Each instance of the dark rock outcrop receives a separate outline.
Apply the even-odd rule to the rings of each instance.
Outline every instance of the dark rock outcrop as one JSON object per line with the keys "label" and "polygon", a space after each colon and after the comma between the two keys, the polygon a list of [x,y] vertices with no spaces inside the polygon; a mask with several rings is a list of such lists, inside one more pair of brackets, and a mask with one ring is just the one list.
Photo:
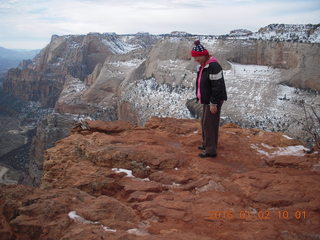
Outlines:
{"label": "dark rock outcrop", "polygon": [[43,158],[45,150],[54,146],[57,141],[69,135],[69,130],[77,121],[76,116],[69,114],[60,114],[54,113],[47,116],[41,120],[37,127],[36,133],[32,140],[32,144],[30,150],[30,158],[29,163],[27,167],[28,170],[26,180],[25,178],[24,183],[35,185],[39,185],[42,174],[43,166]]}

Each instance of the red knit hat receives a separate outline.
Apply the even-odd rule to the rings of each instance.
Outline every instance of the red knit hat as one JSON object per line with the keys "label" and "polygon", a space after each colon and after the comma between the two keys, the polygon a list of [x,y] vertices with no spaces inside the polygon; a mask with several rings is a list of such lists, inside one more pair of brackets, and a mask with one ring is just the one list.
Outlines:
{"label": "red knit hat", "polygon": [[198,40],[194,42],[195,46],[191,52],[192,57],[203,56],[209,55],[209,52],[205,49],[203,45],[200,44],[200,40]]}

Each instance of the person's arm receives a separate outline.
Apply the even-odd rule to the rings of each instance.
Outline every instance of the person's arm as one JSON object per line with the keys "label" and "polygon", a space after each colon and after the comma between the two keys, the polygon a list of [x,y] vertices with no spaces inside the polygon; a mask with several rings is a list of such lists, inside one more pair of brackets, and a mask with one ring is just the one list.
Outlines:
{"label": "person's arm", "polygon": [[218,106],[221,102],[221,101],[225,99],[225,85],[224,80],[223,71],[219,63],[214,63],[210,66],[209,77],[211,85],[210,107],[210,110],[214,115],[217,111]]}

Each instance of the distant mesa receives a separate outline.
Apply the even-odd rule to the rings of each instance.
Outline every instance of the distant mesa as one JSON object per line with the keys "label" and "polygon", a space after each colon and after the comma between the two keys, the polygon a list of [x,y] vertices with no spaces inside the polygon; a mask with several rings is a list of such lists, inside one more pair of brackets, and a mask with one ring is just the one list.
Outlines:
{"label": "distant mesa", "polygon": [[259,33],[274,32],[278,33],[291,32],[305,32],[311,34],[313,34],[315,31],[320,25],[320,24],[269,24],[268,26],[260,28],[258,31]]}
{"label": "distant mesa", "polygon": [[229,34],[221,35],[217,38],[224,39],[261,40],[279,42],[288,42],[311,43],[320,43],[320,24],[270,24],[261,28],[256,32],[252,32],[249,30],[244,29],[240,29],[232,30]]}
{"label": "distant mesa", "polygon": [[249,30],[243,29],[238,29],[230,31],[229,36],[235,36],[233,37],[240,36],[249,36],[253,34],[253,32]]}
{"label": "distant mesa", "polygon": [[173,31],[169,34],[175,36],[184,36],[184,37],[188,36],[192,36],[192,34],[182,31]]}
{"label": "distant mesa", "polygon": [[141,36],[147,36],[151,34],[148,32],[137,32],[136,35]]}

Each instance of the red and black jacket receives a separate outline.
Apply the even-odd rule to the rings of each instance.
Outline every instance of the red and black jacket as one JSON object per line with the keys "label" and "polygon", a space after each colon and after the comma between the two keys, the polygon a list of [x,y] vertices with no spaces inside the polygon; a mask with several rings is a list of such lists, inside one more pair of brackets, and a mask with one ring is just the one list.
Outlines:
{"label": "red and black jacket", "polygon": [[221,66],[216,59],[212,57],[208,61],[204,66],[200,66],[197,73],[196,89],[196,93],[197,99],[201,104],[216,104],[219,106],[221,106],[224,100],[227,100],[227,96],[225,84],[223,75],[223,71]]}

